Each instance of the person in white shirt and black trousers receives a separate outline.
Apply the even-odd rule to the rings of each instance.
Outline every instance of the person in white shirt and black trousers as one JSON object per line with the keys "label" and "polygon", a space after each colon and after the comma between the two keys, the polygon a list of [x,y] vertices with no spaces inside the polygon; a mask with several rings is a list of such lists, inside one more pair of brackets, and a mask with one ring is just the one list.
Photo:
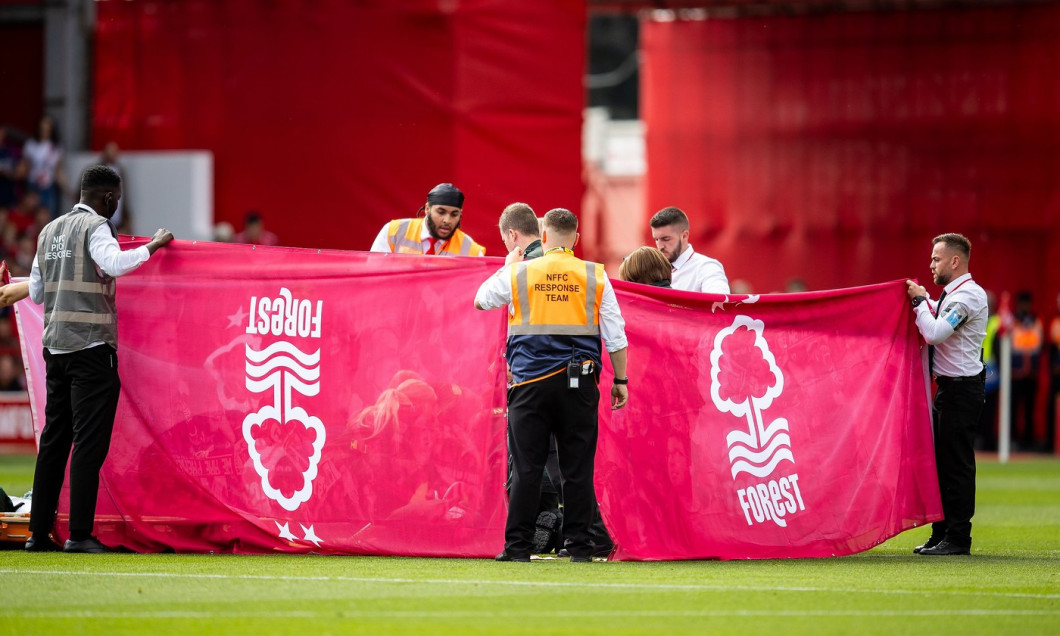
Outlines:
{"label": "person in white shirt and black trousers", "polygon": [[50,539],[68,458],[70,465],[70,537],[62,548],[64,552],[97,553],[109,550],[92,535],[100,471],[108,453],[121,385],[118,373],[115,279],[136,269],[158,249],[174,239],[170,231],[160,228],[146,245],[122,252],[110,221],[115,213],[122,193],[120,176],[108,167],[98,165],[87,168],[82,177],[80,202],[69,212],[46,225],[41,232],[29,280],[0,288],[0,304],[8,305],[27,296],[44,307],[43,354],[46,366],[46,392],[45,425],[41,434],[33,482],[33,503],[30,521],[31,536],[24,548],[32,552],[60,550]]}
{"label": "person in white shirt and black trousers", "polygon": [[913,551],[924,556],[970,555],[972,518],[975,504],[975,468],[974,442],[985,397],[985,373],[981,355],[988,315],[986,292],[972,279],[969,270],[971,242],[963,235],[950,233],[933,238],[930,267],[934,284],[944,286],[938,302],[932,302],[925,288],[907,279],[907,292],[913,305],[918,329],[929,346],[929,366],[938,386],[932,409],[936,462],[944,519],[933,524],[930,539]]}

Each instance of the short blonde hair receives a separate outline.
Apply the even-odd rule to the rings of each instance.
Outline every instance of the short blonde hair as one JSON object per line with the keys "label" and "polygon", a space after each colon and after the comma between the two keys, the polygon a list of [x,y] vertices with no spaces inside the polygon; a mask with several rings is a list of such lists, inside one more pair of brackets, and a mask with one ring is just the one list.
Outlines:
{"label": "short blonde hair", "polygon": [[619,275],[620,279],[626,281],[647,284],[653,284],[663,280],[670,281],[672,277],[672,265],[662,252],[654,247],[643,246],[636,249],[624,259],[620,266]]}

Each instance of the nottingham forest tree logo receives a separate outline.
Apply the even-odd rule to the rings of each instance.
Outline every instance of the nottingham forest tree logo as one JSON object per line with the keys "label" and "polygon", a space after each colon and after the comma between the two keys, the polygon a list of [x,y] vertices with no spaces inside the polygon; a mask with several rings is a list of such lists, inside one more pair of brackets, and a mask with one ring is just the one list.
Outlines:
{"label": "nottingham forest tree logo", "polygon": [[731,473],[737,487],[736,494],[749,526],[769,520],[782,527],[787,525],[785,518],[805,509],[795,473],[773,478],[774,472],[785,462],[795,465],[787,419],[779,417],[767,423],[765,412],[784,391],[784,377],[763,334],[764,322],[738,314],[730,327],[721,330],[716,336],[711,354],[711,398],[717,410],[744,419],[746,427],[729,432],[726,437]]}
{"label": "nottingham forest tree logo", "polygon": [[[316,477],[326,434],[322,421],[295,404],[295,395],[311,397],[320,393],[320,348],[304,352],[293,340],[301,341],[304,346],[320,338],[320,324],[323,301],[295,299],[287,288],[281,288],[277,298],[251,297],[247,334],[275,337],[272,342],[262,341],[261,350],[246,344],[246,389],[256,393],[271,394],[272,400],[245,417],[241,430],[264,494],[288,511],[293,511],[311,498],[313,481]],[[306,536],[313,534],[310,526]]]}

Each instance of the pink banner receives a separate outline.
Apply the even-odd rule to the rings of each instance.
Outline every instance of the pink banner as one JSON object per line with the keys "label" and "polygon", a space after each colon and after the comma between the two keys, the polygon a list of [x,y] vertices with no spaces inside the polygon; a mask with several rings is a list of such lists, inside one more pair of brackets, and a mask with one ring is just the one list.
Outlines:
{"label": "pink banner", "polygon": [[[110,454],[103,470],[96,531],[103,543],[145,552],[300,552],[485,557],[498,553],[503,545],[505,456],[504,311],[476,312],[471,301],[480,283],[502,264],[499,258],[443,258],[175,242],[118,284],[120,363],[123,388]],[[630,341],[631,406],[614,414],[602,407],[596,483],[601,510],[623,560],[832,556],[863,551],[906,529],[941,517],[920,345],[901,281],[862,288],[796,295],[713,297],[615,282]],[[40,307],[26,301],[17,305],[37,427],[42,425],[44,394]]]}

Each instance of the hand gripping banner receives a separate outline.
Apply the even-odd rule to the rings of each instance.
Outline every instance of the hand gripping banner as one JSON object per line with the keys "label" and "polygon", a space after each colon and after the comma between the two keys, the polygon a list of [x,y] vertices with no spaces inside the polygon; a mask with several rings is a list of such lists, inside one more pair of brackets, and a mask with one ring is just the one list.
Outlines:
{"label": "hand gripping banner", "polygon": [[[472,301],[478,286],[502,264],[499,258],[445,258],[175,242],[118,283],[119,365],[123,386],[111,449],[102,473],[96,532],[104,543],[143,552],[280,552],[485,557],[501,550],[505,509],[505,313],[476,311]],[[803,557],[852,554],[941,516],[920,343],[901,282],[817,293],[755,296],[709,296],[615,282],[630,341],[630,406],[612,413],[603,400],[595,481],[602,514],[617,546],[614,557],[628,560]],[[40,307],[24,300],[17,307],[38,436],[45,402]],[[65,534],[65,493],[58,531]],[[605,362],[604,388],[610,387],[610,366]]]}

